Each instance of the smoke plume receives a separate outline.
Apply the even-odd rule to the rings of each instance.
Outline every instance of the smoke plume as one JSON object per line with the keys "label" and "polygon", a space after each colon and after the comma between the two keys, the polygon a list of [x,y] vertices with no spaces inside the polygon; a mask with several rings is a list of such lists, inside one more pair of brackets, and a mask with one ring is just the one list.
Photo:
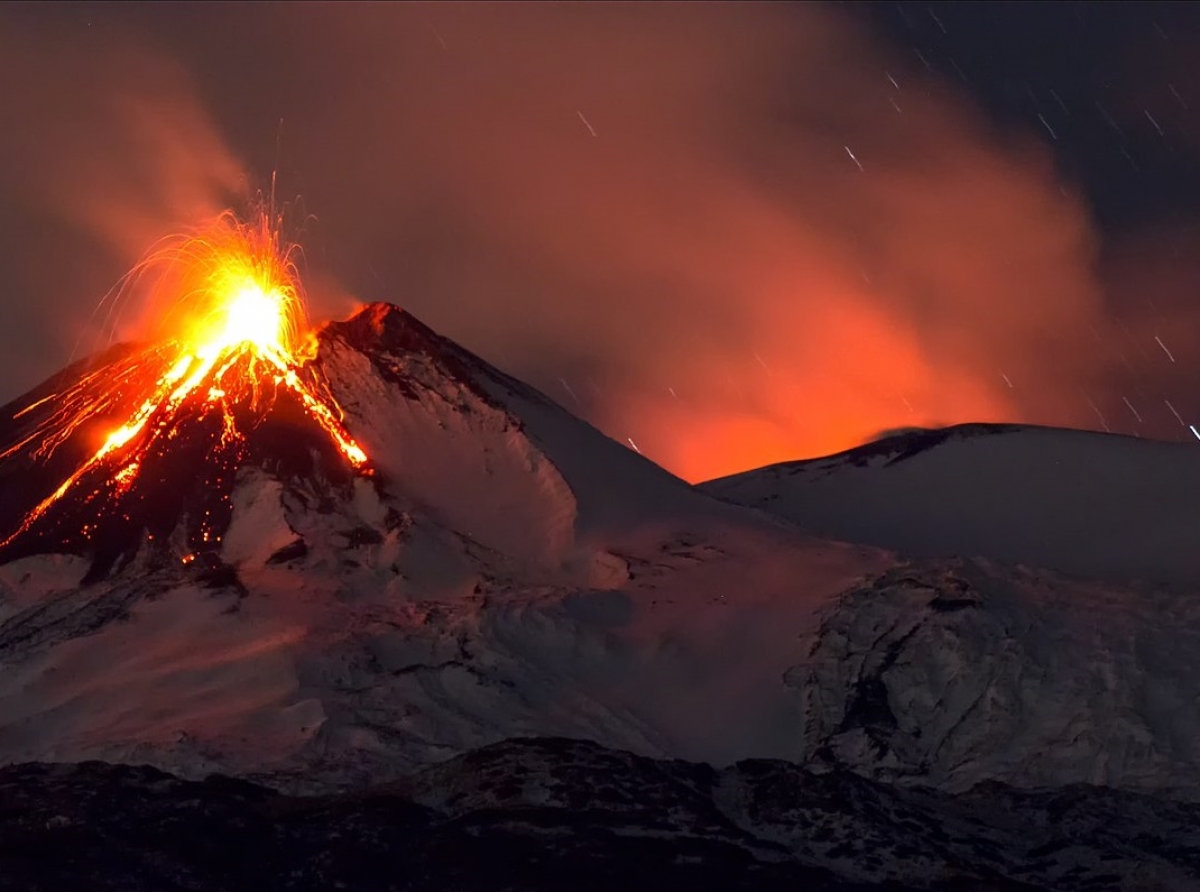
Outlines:
{"label": "smoke plume", "polygon": [[58,28],[0,27],[0,115],[0,209],[2,282],[5,291],[4,396],[9,398],[57,369],[76,353],[95,349],[109,340],[135,337],[146,308],[104,298],[123,273],[157,240],[216,213],[245,191],[247,180],[178,64],[121,34],[98,29],[85,41]]}
{"label": "smoke plume", "polygon": [[[4,61],[38,71],[29,101],[5,114],[33,124],[21,160],[35,189],[21,193],[104,239],[105,248],[134,255],[171,221],[242,185],[237,156],[263,179],[272,168],[316,216],[304,233],[318,313],[343,313],[354,300],[392,300],[681,475],[698,480],[770,462],[846,449],[885,429],[984,420],[1098,426],[1088,400],[1108,379],[1113,328],[1096,275],[1097,240],[1084,205],[1034,135],[997,131],[960,94],[874,39],[833,7],[774,4],[323,4],[187,7],[177,14],[127,13],[176,63],[122,46],[123,60],[94,79],[89,62]],[[82,295],[63,293],[57,307],[86,310]],[[182,70],[201,84],[208,111],[199,106]],[[215,118],[230,136],[231,150],[216,136]]]}

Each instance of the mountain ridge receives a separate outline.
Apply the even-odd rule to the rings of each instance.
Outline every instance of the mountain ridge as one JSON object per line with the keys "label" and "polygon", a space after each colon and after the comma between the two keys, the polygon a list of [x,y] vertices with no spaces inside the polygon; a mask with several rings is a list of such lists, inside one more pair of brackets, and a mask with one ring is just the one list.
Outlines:
{"label": "mountain ridge", "polygon": [[954,797],[928,789],[899,790],[843,771],[816,773],[782,761],[756,760],[720,770],[694,763],[658,761],[576,740],[534,737],[495,744],[415,773],[399,783],[346,795],[291,798],[247,782],[217,776],[190,783],[152,769],[87,763],[75,766],[20,765],[0,769],[0,793],[8,805],[0,820],[0,850],[9,889],[41,889],[52,876],[60,886],[135,889],[182,885],[203,892],[218,889],[322,889],[343,884],[360,889],[630,888],[654,884],[697,889],[808,889],[847,892],[973,889],[992,892],[1063,892],[1190,887],[1200,880],[1197,841],[1198,808],[1084,785],[1035,792],[991,784]]}

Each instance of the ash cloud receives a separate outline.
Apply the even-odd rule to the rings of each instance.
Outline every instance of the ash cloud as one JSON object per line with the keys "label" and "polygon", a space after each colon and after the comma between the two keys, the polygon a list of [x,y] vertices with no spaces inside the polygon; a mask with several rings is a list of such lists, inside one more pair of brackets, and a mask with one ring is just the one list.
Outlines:
{"label": "ash cloud", "polygon": [[[1060,177],[1036,135],[996,131],[954,90],[880,44],[833,7],[773,4],[629,4],[184,6],[167,13],[107,7],[110,16],[149,36],[194,77],[234,148],[224,149],[205,115],[189,100],[173,109],[187,109],[201,198],[237,184],[234,151],[263,177],[277,165],[282,183],[318,216],[304,234],[317,313],[343,314],[356,300],[392,300],[688,479],[702,479],[774,461],[837,451],[889,428],[1004,420],[1096,427],[1088,400],[1109,379],[1113,328],[1095,275],[1097,242],[1084,204]],[[133,181],[159,201],[175,186]],[[97,209],[128,186],[115,179]]]}

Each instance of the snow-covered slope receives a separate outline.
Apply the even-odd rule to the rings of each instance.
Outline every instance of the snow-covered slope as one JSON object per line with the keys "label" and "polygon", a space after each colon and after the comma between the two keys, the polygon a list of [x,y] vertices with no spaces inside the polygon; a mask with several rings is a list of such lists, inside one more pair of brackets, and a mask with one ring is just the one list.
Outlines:
{"label": "snow-covered slope", "polygon": [[677,538],[620,555],[623,579],[598,586],[507,575],[471,549],[429,527],[378,532],[383,541],[351,544],[351,528],[330,525],[327,542],[290,561],[238,567],[235,579],[209,571],[172,570],[55,592],[39,575],[44,557],[27,558],[2,568],[9,591],[31,584],[50,592],[0,625],[0,753],[7,762],[37,759],[145,761],[197,777],[215,769],[242,775],[291,775],[299,786],[357,785],[514,735],[561,735],[587,738],[651,755],[673,755],[720,763],[754,755],[800,759],[804,746],[801,693],[785,683],[785,673],[804,655],[803,637],[817,625],[817,611],[873,565],[852,549],[729,532],[717,545]]}
{"label": "snow-covered slope", "polygon": [[775,465],[703,484],[700,489],[720,498],[763,509],[793,521],[813,534],[886,547],[914,557],[973,556],[1099,578],[1195,583],[1200,577],[1200,448],[1196,446],[1069,430],[991,425],[966,425],[942,430],[920,431],[895,436],[828,458]]}
{"label": "snow-covered slope", "polygon": [[395,307],[377,303],[346,322],[329,324],[321,333],[320,364],[334,394],[351,419],[355,433],[384,474],[388,491],[415,502],[455,529],[506,553],[547,558],[562,555],[578,537],[626,529],[633,524],[723,513],[720,507],[665,471],[603,435],[533,389],[491,367]]}

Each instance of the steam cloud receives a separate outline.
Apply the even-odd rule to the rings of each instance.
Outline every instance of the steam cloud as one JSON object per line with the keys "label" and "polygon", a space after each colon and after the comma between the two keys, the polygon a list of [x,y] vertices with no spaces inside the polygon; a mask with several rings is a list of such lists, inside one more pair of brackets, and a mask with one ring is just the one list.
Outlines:
{"label": "steam cloud", "polygon": [[[316,282],[317,312],[344,313],[348,297],[392,300],[688,479],[702,479],[770,462],[844,449],[888,428],[991,419],[1098,427],[1088,396],[1110,383],[1114,326],[1096,278],[1096,240],[1082,202],[1058,179],[1047,151],[1034,138],[993,130],[962,96],[900,59],[831,7],[709,4],[303,5],[209,10],[139,21],[180,66],[131,46],[61,68],[61,59],[0,57],[0,76],[30,78],[38,85],[18,108],[0,107],[24,136],[0,135],[0,188],[99,236],[109,253],[135,255],[151,241],[245,185],[235,153],[264,173],[273,167],[319,217],[305,239]],[[57,311],[80,315],[89,303],[54,276],[22,282],[26,294],[56,286]],[[238,149],[226,149],[181,71],[192,72]],[[1138,315],[1129,336],[1144,344],[1148,323]],[[10,369],[38,368],[17,347]],[[25,307],[25,325],[44,316]]]}

